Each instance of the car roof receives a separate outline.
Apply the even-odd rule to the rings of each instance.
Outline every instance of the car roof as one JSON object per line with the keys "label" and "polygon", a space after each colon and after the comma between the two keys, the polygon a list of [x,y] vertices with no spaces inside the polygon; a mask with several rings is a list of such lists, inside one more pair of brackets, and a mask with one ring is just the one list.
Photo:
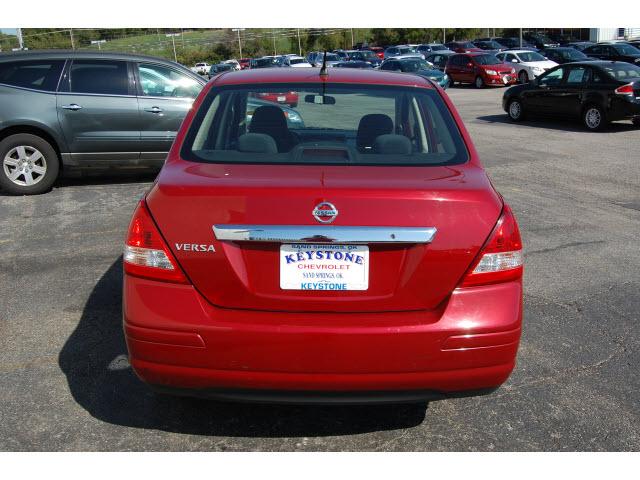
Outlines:
{"label": "car roof", "polygon": [[331,83],[358,84],[399,86],[415,86],[427,88],[433,88],[429,82],[419,77],[402,73],[374,70],[346,69],[328,69],[329,75],[324,79],[319,75],[320,69],[316,68],[294,69],[284,69],[274,68],[272,69],[264,69],[229,72],[218,77],[212,82],[217,86],[248,84],[273,83],[321,83],[325,81]]}
{"label": "car roof", "polygon": [[181,65],[173,61],[158,57],[146,55],[115,52],[106,51],[50,49],[51,50],[37,50],[10,52],[6,52],[0,53],[0,61],[17,59],[22,60],[28,60],[32,59],[36,60],[47,59],[94,59],[98,58],[103,59],[112,59],[134,61],[152,61],[172,64],[185,68]]}
{"label": "car roof", "polygon": [[[510,53],[514,54],[525,53],[532,53],[532,51],[531,50],[519,49],[518,49],[507,50],[509,51],[499,52],[502,53]],[[533,53],[535,53],[534,51]]]}

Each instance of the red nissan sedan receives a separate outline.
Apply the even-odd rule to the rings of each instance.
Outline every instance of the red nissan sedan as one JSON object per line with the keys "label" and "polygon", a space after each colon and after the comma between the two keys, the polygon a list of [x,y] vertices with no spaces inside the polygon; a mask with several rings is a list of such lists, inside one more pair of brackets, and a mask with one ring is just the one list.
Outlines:
{"label": "red nissan sedan", "polygon": [[448,59],[445,68],[445,72],[450,78],[452,83],[469,83],[473,84],[478,88],[482,88],[486,86],[505,86],[517,83],[517,77],[515,69],[509,64],[501,61],[495,55],[488,53],[468,53],[451,55]]}
{"label": "red nissan sedan", "polygon": [[[511,209],[492,186],[463,123],[447,95],[430,80],[408,74],[354,69],[330,69],[327,76],[311,68],[252,70],[224,73],[209,82],[188,113],[159,177],[135,209],[124,247],[124,330],[132,367],[140,378],[158,391],[235,400],[288,402],[404,402],[489,391],[503,383],[513,370],[521,332],[523,259],[520,233]],[[300,100],[293,121],[289,106],[263,104],[247,115],[250,98],[284,91],[298,91]]]}

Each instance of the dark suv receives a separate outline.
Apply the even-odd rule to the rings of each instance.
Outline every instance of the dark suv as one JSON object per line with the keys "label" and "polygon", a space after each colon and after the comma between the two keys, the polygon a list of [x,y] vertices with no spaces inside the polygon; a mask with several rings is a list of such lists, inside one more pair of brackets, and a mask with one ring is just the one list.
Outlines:
{"label": "dark suv", "polygon": [[154,57],[90,52],[44,51],[0,54],[0,187],[11,194],[35,194],[44,192],[52,186],[60,171],[75,168],[100,168],[120,166],[161,167],[183,119],[206,81],[179,64]]}

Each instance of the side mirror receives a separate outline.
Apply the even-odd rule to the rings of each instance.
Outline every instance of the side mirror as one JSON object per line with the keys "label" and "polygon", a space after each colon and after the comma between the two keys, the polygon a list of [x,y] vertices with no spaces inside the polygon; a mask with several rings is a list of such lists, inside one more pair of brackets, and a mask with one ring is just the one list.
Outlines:
{"label": "side mirror", "polygon": [[518,63],[520,62],[516,59],[512,59],[512,63]]}
{"label": "side mirror", "polygon": [[466,66],[470,68],[473,67],[473,63],[471,62],[467,63]]}

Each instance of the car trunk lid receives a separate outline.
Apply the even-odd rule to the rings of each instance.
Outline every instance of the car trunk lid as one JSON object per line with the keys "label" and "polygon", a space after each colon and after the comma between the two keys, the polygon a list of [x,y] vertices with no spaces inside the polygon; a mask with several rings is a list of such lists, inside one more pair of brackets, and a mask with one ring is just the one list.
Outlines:
{"label": "car trunk lid", "polygon": [[[502,204],[482,168],[473,166],[389,167],[341,166],[250,165],[168,162],[147,199],[149,209],[176,258],[195,287],[211,303],[222,307],[279,311],[344,311],[348,312],[399,311],[433,309],[452,292],[478,252],[500,215]],[[291,243],[280,239],[253,241],[235,238],[224,240],[215,237],[214,226],[222,230],[241,226],[283,226],[326,229],[314,216],[314,209],[323,202],[331,203],[339,211],[331,227],[385,227],[381,231],[392,232],[394,228],[437,229],[430,242],[414,242],[398,237],[386,243],[362,242],[356,252],[362,252],[362,246],[368,247],[368,279],[364,289],[339,291],[283,289],[281,245]],[[321,247],[326,239],[306,235],[308,241]]]}

